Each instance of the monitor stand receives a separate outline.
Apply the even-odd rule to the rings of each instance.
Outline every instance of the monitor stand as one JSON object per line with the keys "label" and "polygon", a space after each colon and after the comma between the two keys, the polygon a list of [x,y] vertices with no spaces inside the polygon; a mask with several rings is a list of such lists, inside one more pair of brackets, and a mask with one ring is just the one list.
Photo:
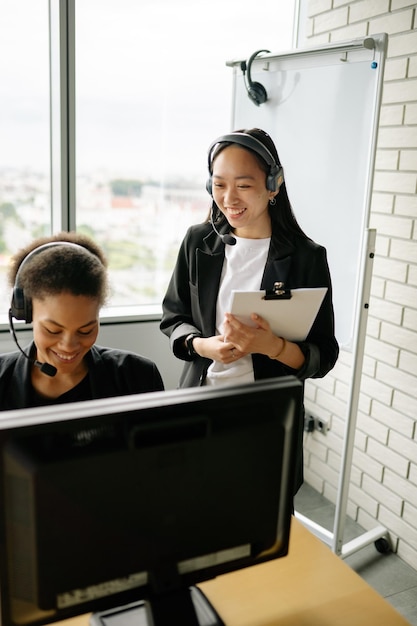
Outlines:
{"label": "monitor stand", "polygon": [[189,588],[179,589],[174,592],[156,595],[151,598],[100,612],[93,613],[90,619],[90,626],[222,626],[226,626],[200,588],[193,586]]}

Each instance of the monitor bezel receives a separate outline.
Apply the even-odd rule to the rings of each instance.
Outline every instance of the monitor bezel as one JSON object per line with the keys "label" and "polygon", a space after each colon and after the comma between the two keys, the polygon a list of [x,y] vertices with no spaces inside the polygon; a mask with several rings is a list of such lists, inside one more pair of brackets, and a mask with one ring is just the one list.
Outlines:
{"label": "monitor bezel", "polygon": [[[294,401],[290,430],[295,431],[299,426],[298,422],[302,403],[302,383],[292,375],[283,378],[259,381],[243,386],[238,385],[215,388],[200,388],[180,389],[66,404],[2,412],[0,416],[0,496],[3,502],[3,442],[14,434],[31,432],[40,427],[79,420],[83,421],[93,418],[137,411],[170,408],[184,403],[191,404],[203,402],[214,403],[238,397],[240,401],[249,395],[260,397],[275,397],[278,401],[280,393],[290,393]],[[219,575],[281,557],[286,555],[288,551],[292,506],[292,482],[281,495],[284,512],[280,521],[280,540],[278,546],[255,556],[246,556],[209,567],[204,567],[181,575],[182,585],[192,586]],[[102,611],[123,604],[131,603],[146,596],[148,586],[141,587],[117,593],[85,603],[58,610],[52,615],[45,615],[38,619],[22,623],[32,626],[56,622],[88,612]],[[0,594],[2,622],[3,626],[17,626],[18,622],[14,620],[9,609],[9,589],[6,559],[0,555]],[[5,528],[5,514],[0,512],[0,549],[3,555],[6,549],[7,540]],[[291,439],[290,452],[290,463],[295,464],[297,435],[293,432],[287,435]],[[293,480],[288,475],[288,481]]]}

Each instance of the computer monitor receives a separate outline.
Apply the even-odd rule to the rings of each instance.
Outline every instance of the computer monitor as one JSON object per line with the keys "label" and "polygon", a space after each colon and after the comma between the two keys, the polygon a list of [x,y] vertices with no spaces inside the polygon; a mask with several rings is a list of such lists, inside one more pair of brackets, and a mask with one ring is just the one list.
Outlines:
{"label": "computer monitor", "polygon": [[38,626],[93,611],[97,624],[127,623],[128,613],[135,616],[132,623],[143,625],[151,612],[154,625],[177,624],[222,623],[214,608],[205,604],[196,584],[218,575],[287,555],[292,509],[297,430],[300,420],[302,385],[294,376],[239,386],[175,390],[0,413],[0,585],[2,626]]}

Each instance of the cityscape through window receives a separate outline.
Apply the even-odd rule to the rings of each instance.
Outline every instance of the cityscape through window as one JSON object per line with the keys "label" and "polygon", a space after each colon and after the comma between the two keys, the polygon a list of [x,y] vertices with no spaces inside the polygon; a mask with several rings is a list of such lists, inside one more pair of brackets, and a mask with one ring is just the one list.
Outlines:
{"label": "cityscape through window", "polygon": [[[211,201],[204,186],[207,176],[207,148],[215,137],[231,130],[232,70],[225,62],[234,59],[246,59],[259,48],[277,52],[291,49],[293,39],[294,3],[283,0],[260,0],[255,11],[246,12],[239,0],[213,0],[209,5],[193,0],[67,0],[75,3],[74,35],[75,55],[75,114],[69,122],[75,124],[75,181],[65,181],[75,198],[69,223],[96,239],[104,248],[108,256],[111,281],[111,307],[160,306],[185,231],[191,224],[206,220]],[[50,67],[50,46],[58,38],[48,14],[55,0],[2,0],[0,11],[0,77],[4,95],[0,103],[0,268],[1,320],[6,317],[10,295],[6,280],[7,267],[12,254],[30,240],[60,227],[59,221],[52,219],[51,149],[57,129],[50,122],[51,94],[57,90]]]}

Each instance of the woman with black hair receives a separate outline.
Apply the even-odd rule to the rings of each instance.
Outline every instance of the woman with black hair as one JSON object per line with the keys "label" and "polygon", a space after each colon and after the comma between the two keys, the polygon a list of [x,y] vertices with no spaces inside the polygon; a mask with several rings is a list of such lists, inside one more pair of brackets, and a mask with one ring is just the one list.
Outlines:
{"label": "woman with black hair", "polygon": [[[322,377],[334,367],[339,350],[335,337],[331,282],[325,249],[306,236],[298,224],[287,195],[284,175],[274,143],[269,135],[261,129],[236,131],[220,137],[211,144],[208,155],[209,178],[207,188],[213,199],[209,219],[205,223],[190,227],[180,247],[176,265],[163,302],[163,313],[160,328],[169,338],[173,353],[185,362],[179,385],[185,387],[204,385],[241,384],[262,379],[295,374],[300,380]],[[283,282],[286,289],[327,287],[327,293],[314,323],[305,341],[296,342],[274,335],[267,321],[257,315],[251,315],[255,326],[245,325],[230,313],[231,290],[272,290],[276,282]],[[296,489],[302,480],[302,436],[303,416],[300,416],[300,462]]]}

